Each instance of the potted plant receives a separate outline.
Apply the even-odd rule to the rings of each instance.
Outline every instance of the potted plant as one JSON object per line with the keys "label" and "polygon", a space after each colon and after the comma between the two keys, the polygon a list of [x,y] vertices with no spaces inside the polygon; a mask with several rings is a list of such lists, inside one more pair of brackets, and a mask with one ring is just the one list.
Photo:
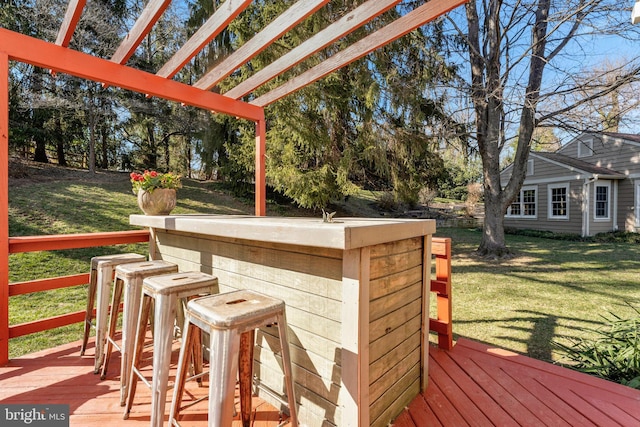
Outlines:
{"label": "potted plant", "polygon": [[142,174],[134,172],[130,173],[133,193],[138,197],[138,204],[142,211],[147,215],[168,215],[176,205],[176,190],[181,187],[180,176],[170,172],[166,173],[161,173],[145,170]]}

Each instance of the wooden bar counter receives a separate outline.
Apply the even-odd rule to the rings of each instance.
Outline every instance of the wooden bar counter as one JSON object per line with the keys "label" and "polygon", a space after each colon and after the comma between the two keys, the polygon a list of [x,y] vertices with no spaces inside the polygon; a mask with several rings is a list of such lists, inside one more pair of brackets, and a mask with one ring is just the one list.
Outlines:
{"label": "wooden bar counter", "polygon": [[[155,216],[131,215],[131,225],[150,227],[152,234],[150,252],[152,257],[177,263],[181,270],[198,270],[218,276],[220,292],[242,289],[250,289],[285,300],[300,426],[387,426],[427,384],[429,287],[431,267],[431,236],[435,231],[435,220],[339,218],[327,223],[320,218],[296,218],[208,215],[185,215]],[[281,406],[271,394],[284,395],[277,334],[266,328],[257,333],[254,373],[260,380],[259,396],[277,407]]]}

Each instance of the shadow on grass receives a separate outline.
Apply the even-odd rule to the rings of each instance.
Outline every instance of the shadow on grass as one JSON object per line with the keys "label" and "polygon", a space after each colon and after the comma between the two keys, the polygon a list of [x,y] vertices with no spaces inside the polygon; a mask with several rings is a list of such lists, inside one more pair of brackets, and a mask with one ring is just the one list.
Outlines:
{"label": "shadow on grass", "polygon": [[[546,313],[527,310],[515,310],[523,315],[515,317],[464,321],[455,321],[454,315],[454,334],[456,325],[460,325],[473,323],[475,325],[479,324],[494,325],[511,330],[516,330],[526,333],[528,337],[525,339],[520,339],[511,334],[496,335],[495,338],[507,341],[513,343],[508,349],[518,352],[513,348],[519,347],[514,343],[524,344],[526,348],[526,352],[519,352],[533,358],[549,362],[553,362],[552,352],[553,348],[553,342],[566,337],[557,332],[560,320],[571,321],[579,320],[583,324],[591,326],[594,330],[601,325],[601,322],[595,321],[586,321],[582,319],[552,315]],[[492,346],[496,346],[496,343],[467,336],[467,338]],[[517,324],[532,324],[531,328],[518,327]]]}

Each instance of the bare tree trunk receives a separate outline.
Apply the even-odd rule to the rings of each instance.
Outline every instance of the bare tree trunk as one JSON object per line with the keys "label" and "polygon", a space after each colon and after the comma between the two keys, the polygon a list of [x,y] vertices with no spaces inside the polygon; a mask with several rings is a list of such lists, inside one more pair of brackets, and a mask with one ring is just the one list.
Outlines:
{"label": "bare tree trunk", "polygon": [[56,112],[55,125],[56,127],[54,133],[56,137],[57,161],[60,166],[67,166],[65,154],[64,143],[64,133],[62,127],[60,116],[60,112]]}
{"label": "bare tree trunk", "polygon": [[41,137],[37,136],[35,138],[35,144],[36,144],[34,156],[34,161],[42,163],[49,163],[48,156],[47,158],[46,151],[46,143]]}
{"label": "bare tree trunk", "polygon": [[89,173],[95,173],[96,170],[95,167],[96,160],[95,147],[96,142],[95,133],[96,122],[94,113],[90,107],[89,116],[89,134],[90,132],[89,145],[88,167]]}
{"label": "bare tree trunk", "polygon": [[534,129],[536,125],[535,115],[539,99],[544,66],[548,58],[545,53],[548,18],[550,0],[538,0],[535,21],[532,31],[529,76],[519,122],[518,142],[510,181],[503,186],[500,177],[500,154],[504,145],[504,84],[501,59],[503,54],[501,43],[503,36],[500,22],[502,1],[490,1],[484,24],[485,39],[481,47],[480,36],[480,21],[476,7],[476,2],[472,0],[465,5],[469,30],[468,40],[472,79],[472,87],[471,96],[475,111],[478,144],[483,165],[485,208],[485,220],[481,242],[477,252],[483,256],[501,257],[510,254],[504,235],[504,215],[508,206],[519,192],[525,177],[526,167]]}
{"label": "bare tree trunk", "polygon": [[109,166],[108,156],[109,152],[108,147],[108,128],[104,122],[101,126],[101,152],[102,156],[101,163],[101,168],[106,170]]}

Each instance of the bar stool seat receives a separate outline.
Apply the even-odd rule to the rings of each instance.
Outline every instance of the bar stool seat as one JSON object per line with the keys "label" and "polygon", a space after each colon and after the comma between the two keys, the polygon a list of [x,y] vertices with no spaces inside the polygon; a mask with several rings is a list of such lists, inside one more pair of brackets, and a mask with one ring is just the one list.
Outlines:
{"label": "bar stool seat", "polygon": [[[141,307],[138,320],[134,354],[130,370],[129,389],[124,415],[124,419],[128,418],[135,395],[138,378],[149,384],[139,370],[145,338],[146,326],[150,315],[151,303],[154,302],[154,323],[152,375],[151,427],[161,427],[163,423],[168,384],[174,324],[176,320],[179,300],[191,298],[216,292],[218,281],[216,277],[200,272],[183,272],[146,278],[143,282]],[[194,357],[197,373],[202,372],[202,355],[201,348],[197,348],[200,354]]]}
{"label": "bar stool seat", "polygon": [[102,364],[101,379],[105,379],[113,347],[115,346],[121,353],[121,369],[120,373],[121,391],[121,406],[124,406],[128,390],[129,370],[131,364],[130,359],[134,349],[134,341],[139,313],[143,281],[145,278],[164,274],[177,273],[179,268],[176,264],[162,260],[154,260],[136,263],[132,263],[116,266],[113,295],[111,305],[113,307],[119,307],[124,290],[124,299],[122,327],[122,336],[121,347],[115,341],[115,335],[117,324],[118,310],[111,310],[108,332],[106,339],[106,347]]}
{"label": "bar stool seat", "polygon": [[[184,330],[168,426],[180,425],[177,420],[181,407],[190,349],[189,343],[193,334],[199,329],[210,334],[210,378],[208,420],[208,427],[227,427],[232,424],[235,383],[242,338],[250,337],[248,344],[252,354],[254,332],[257,328],[274,325],[278,326],[286,391],[291,425],[297,427],[297,414],[287,333],[285,303],[281,300],[246,290],[232,292],[193,299],[187,305]],[[242,425],[250,424],[251,399],[242,399],[243,374],[240,374]],[[248,360],[249,370],[253,361],[252,357]],[[252,375],[249,371],[249,390]]]}
{"label": "bar stool seat", "polygon": [[[145,261],[146,257],[142,255],[134,253],[125,253],[121,254],[115,254],[92,257],[91,262],[87,301],[87,306],[85,314],[83,339],[79,355],[83,356],[87,346],[91,327],[96,326],[96,339],[94,365],[94,372],[98,374],[100,366],[97,361],[102,359],[102,355],[104,348],[101,344],[104,340],[107,322],[109,298],[113,276],[114,269],[119,265],[130,263]],[[97,302],[95,322],[93,326],[93,309]]]}

